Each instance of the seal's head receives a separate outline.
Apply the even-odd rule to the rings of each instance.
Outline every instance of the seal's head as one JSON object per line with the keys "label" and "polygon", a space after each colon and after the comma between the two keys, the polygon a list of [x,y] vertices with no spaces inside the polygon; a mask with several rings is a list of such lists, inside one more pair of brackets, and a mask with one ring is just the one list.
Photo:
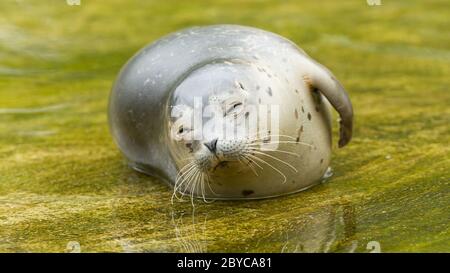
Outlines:
{"label": "seal's head", "polygon": [[[216,197],[220,196],[213,189],[217,186],[229,190],[233,188],[230,177],[239,175],[240,186],[255,182],[259,174],[264,174],[268,177],[274,177],[273,169],[279,177],[284,184],[287,179],[285,166],[295,172],[299,172],[289,161],[279,157],[280,153],[286,156],[297,157],[299,155],[279,148],[280,143],[298,145],[309,148],[313,146],[300,142],[298,137],[279,134],[280,125],[289,126],[289,123],[279,118],[279,106],[284,97],[273,90],[282,90],[287,88],[284,84],[270,78],[261,76],[262,70],[266,76],[270,69],[262,66],[253,66],[247,63],[227,61],[206,65],[191,73],[175,88],[169,101],[170,122],[168,126],[169,142],[169,150],[180,171],[175,182],[175,192],[192,193],[210,197],[214,193]],[[250,196],[256,189],[238,190]],[[209,193],[203,185],[207,184]],[[278,176],[274,181],[281,181]],[[279,152],[278,156],[272,152]]]}

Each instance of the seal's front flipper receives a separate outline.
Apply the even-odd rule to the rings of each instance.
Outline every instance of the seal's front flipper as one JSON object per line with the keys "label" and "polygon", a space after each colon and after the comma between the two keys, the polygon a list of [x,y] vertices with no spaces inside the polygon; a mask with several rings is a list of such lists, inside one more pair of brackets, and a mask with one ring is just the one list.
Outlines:
{"label": "seal's front flipper", "polygon": [[311,89],[316,88],[326,97],[340,115],[340,131],[339,148],[344,146],[352,139],[353,115],[353,110],[351,102],[347,93],[343,87],[330,71],[322,65],[312,61],[311,66],[308,72],[304,77],[304,80]]}

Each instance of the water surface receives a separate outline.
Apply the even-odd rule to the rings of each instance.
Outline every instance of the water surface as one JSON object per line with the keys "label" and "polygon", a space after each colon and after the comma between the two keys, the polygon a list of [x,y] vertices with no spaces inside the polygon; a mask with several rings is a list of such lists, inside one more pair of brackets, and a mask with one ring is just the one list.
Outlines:
{"label": "water surface", "polygon": [[[449,72],[450,36],[448,31],[449,1],[384,1],[381,7],[369,7],[363,0],[310,2],[306,1],[235,1],[221,0],[207,5],[202,1],[81,1],[81,6],[69,6],[63,1],[7,1],[0,2],[0,252],[112,251],[117,252],[235,251],[240,252],[364,252],[375,251],[398,252],[441,252],[450,250],[450,144],[449,133],[450,113]],[[217,23],[234,23],[260,27],[283,35],[297,43],[313,57],[330,68],[348,89],[355,108],[355,138],[345,149],[334,148],[332,161],[333,175],[322,184],[307,191],[284,197],[259,201],[196,203],[194,210],[190,202],[170,204],[171,191],[164,183],[130,170],[114,145],[108,131],[106,109],[109,91],[120,68],[139,48],[165,34],[183,27]],[[334,124],[334,140],[337,136],[337,124]]]}

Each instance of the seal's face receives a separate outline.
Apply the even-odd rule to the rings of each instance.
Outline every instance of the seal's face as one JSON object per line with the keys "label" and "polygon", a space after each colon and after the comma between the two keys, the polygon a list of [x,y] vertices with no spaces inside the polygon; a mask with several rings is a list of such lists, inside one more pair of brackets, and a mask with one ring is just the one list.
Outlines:
{"label": "seal's face", "polygon": [[251,134],[254,110],[256,106],[242,82],[243,81],[226,79],[216,83],[214,87],[209,86],[198,87],[196,91],[189,91],[196,94],[192,96],[180,96],[184,89],[183,83],[178,90],[178,101],[171,109],[171,135],[179,155],[190,158],[197,168],[205,172],[214,172],[219,165],[242,160],[251,143]]}
{"label": "seal's face", "polygon": [[[172,136],[182,154],[186,156],[191,156],[195,166],[205,172],[213,172],[219,164],[227,164],[224,162],[237,161],[243,159],[251,141],[250,134],[250,122],[251,109],[255,107],[248,98],[248,93],[244,88],[243,84],[236,81],[234,85],[221,92],[212,92],[202,97],[194,98],[194,105],[176,105],[172,110],[172,117],[179,117],[172,125]],[[203,106],[202,101],[207,101],[207,104]]]}
{"label": "seal's face", "polygon": [[[261,146],[266,145],[266,150],[274,147],[267,147],[266,142],[278,136],[274,134],[273,126],[278,126],[277,122],[268,124],[273,108],[259,97],[255,95],[264,85],[255,74],[257,70],[241,64],[228,65],[224,64],[213,64],[195,72],[188,77],[175,89],[169,105],[170,119],[169,129],[171,152],[180,172],[174,186],[182,190],[186,187],[192,187],[186,191],[192,193],[196,181],[202,185],[207,179],[227,183],[227,179],[233,174],[250,172],[254,178],[258,161],[255,157],[255,153],[261,153]],[[266,87],[269,91],[268,98],[272,97],[271,88],[276,88],[273,83],[268,82]],[[270,102],[276,102],[273,98]]]}

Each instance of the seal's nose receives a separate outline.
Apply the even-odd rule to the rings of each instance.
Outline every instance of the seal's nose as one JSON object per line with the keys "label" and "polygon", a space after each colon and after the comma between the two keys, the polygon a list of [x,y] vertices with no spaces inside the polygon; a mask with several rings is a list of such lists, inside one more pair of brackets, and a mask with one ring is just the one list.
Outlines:
{"label": "seal's nose", "polygon": [[213,153],[217,152],[216,151],[216,148],[218,139],[216,138],[211,141],[204,143],[203,144]]}

